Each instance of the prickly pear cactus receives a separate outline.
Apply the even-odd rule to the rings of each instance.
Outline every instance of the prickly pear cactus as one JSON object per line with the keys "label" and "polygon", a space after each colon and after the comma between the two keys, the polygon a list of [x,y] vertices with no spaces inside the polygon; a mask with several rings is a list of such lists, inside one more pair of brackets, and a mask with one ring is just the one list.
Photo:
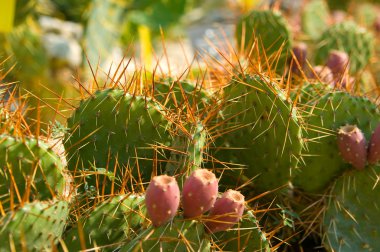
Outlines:
{"label": "prickly pear cactus", "polygon": [[[116,247],[120,241],[125,240],[126,237],[132,238],[134,234],[138,229],[140,224],[144,223],[145,209],[143,205],[144,197],[132,194],[128,195],[119,195],[101,203],[84,216],[79,219],[77,225],[75,226],[66,233],[64,240],[65,245],[71,252],[80,249],[89,249],[98,246],[105,246],[109,249]],[[85,247],[80,246],[83,243]],[[80,237],[82,233],[84,237]]]}
{"label": "prickly pear cactus", "polygon": [[65,227],[66,227],[69,210],[68,202],[64,201],[56,200],[53,202],[44,202],[36,201],[28,203],[13,211],[8,212],[6,215],[0,218],[0,251],[50,251],[58,242],[61,237]]}
{"label": "prickly pear cactus", "polygon": [[87,174],[82,180],[86,181],[90,187],[96,187],[96,182],[93,173],[102,174],[111,178],[115,177],[114,181],[107,181],[104,176],[100,178],[101,187],[105,185],[105,192],[109,191],[112,183],[114,183],[115,189],[120,188],[123,178],[131,175],[139,182],[139,175],[144,182],[149,181],[153,168],[153,160],[154,154],[153,145],[160,145],[169,146],[171,139],[168,130],[170,123],[165,117],[163,109],[148,97],[132,95],[120,89],[107,89],[95,92],[89,99],[84,100],[68,120],[68,126],[69,130],[64,141],[66,151],[68,155],[68,168],[72,171],[80,171]]}
{"label": "prickly pear cactus", "polygon": [[262,10],[253,10],[253,11],[242,17],[239,21],[236,28],[236,36],[239,49],[243,45],[245,50],[249,51],[257,38],[259,51],[265,54],[273,62],[272,66],[276,68],[276,71],[281,72],[284,68],[292,42],[292,36],[287,22],[279,12],[268,10],[260,11]]}
{"label": "prickly pear cactus", "polygon": [[214,102],[213,99],[212,94],[199,84],[193,83],[189,81],[175,81],[170,78],[155,83],[154,86],[154,91],[153,89],[155,99],[165,106],[166,108],[174,110],[183,110],[187,109],[194,112],[198,115],[202,115],[205,108],[210,106]]}
{"label": "prickly pear cactus", "polygon": [[334,25],[324,32],[320,38],[317,47],[318,47],[315,53],[315,60],[317,64],[324,65],[329,55],[330,51],[335,50],[344,51],[349,55],[350,63],[350,73],[356,73],[364,68],[369,62],[373,54],[374,45],[373,43],[374,39],[372,34],[364,28],[351,21],[339,23]]}
{"label": "prickly pear cactus", "polygon": [[177,216],[172,222],[158,228],[150,227],[142,232],[133,240],[120,249],[121,252],[138,251],[189,251],[210,252],[210,237],[205,233],[203,224],[195,220],[185,220]]}
{"label": "prickly pear cactus", "polygon": [[10,68],[15,64],[15,69],[10,74],[15,80],[23,82],[20,85],[29,89],[33,88],[30,82],[47,74],[48,66],[49,62],[47,53],[42,44],[42,39],[38,25],[34,22],[27,22],[17,27],[10,33],[2,37],[0,36],[1,45],[0,46],[3,56],[5,55],[11,57],[10,60],[6,61],[6,65]]}
{"label": "prickly pear cactus", "polygon": [[324,0],[313,0],[306,3],[302,12],[302,29],[311,39],[316,40],[320,37],[323,32],[328,28],[328,22],[330,15],[328,6]]}
{"label": "prickly pear cactus", "polygon": [[174,138],[173,137],[172,149],[169,162],[166,165],[166,172],[170,175],[181,174],[183,175],[180,181],[180,187],[182,187],[184,177],[189,174],[196,169],[201,168],[203,160],[203,155],[206,150],[206,129],[201,122],[198,122],[194,124],[189,124],[186,126],[190,129],[185,132],[180,130]]}
{"label": "prickly pear cactus", "polygon": [[264,234],[260,228],[259,223],[255,217],[255,216],[252,210],[246,212],[244,216],[245,216],[239,224],[238,228],[231,229],[224,232],[216,233],[215,236],[214,241],[217,245],[219,249],[220,248],[224,251],[258,251],[267,252],[271,251],[269,241]]}
{"label": "prickly pear cactus", "polygon": [[248,179],[258,176],[253,182],[254,187],[261,192],[274,189],[284,185],[289,181],[292,170],[297,167],[303,145],[301,134],[301,128],[298,121],[296,112],[292,104],[285,96],[275,83],[262,76],[251,76],[247,75],[240,78],[236,78],[224,89],[225,99],[225,104],[223,114],[226,121],[224,130],[228,133],[221,133],[221,140],[224,141],[223,146],[228,148],[218,150],[215,154],[219,160],[233,163],[247,165],[241,170],[236,170],[234,174],[229,174],[229,169],[224,171],[224,176],[231,176],[233,183],[236,183],[240,172]]}
{"label": "prickly pear cactus", "polygon": [[331,251],[380,251],[379,234],[379,230],[380,222],[378,217],[380,213],[377,200],[380,194],[380,187],[378,184],[378,175],[380,171],[380,166],[368,167],[362,171],[351,171],[338,178],[333,188],[330,193],[331,197],[328,201],[328,205],[323,217],[323,227],[325,231],[324,238],[324,245]]}
{"label": "prickly pear cactus", "polygon": [[31,138],[22,139],[0,134],[0,195],[2,195],[0,199],[2,206],[8,208],[12,203],[16,204],[36,199],[43,200],[50,199],[57,195],[61,195],[64,193],[66,182],[63,172],[63,166],[60,159],[43,141]]}
{"label": "prickly pear cactus", "polygon": [[[309,108],[304,115],[305,125],[306,131],[304,136],[309,139],[306,150],[303,156],[303,162],[293,181],[293,184],[307,192],[316,193],[322,193],[334,179],[347,170],[353,167],[349,164],[345,163],[338,151],[337,136],[338,130],[341,126],[350,125],[357,125],[368,139],[380,121],[380,115],[377,106],[365,97],[361,97],[351,96],[348,92],[330,92],[312,104],[309,104]],[[317,175],[318,179],[315,179]]]}

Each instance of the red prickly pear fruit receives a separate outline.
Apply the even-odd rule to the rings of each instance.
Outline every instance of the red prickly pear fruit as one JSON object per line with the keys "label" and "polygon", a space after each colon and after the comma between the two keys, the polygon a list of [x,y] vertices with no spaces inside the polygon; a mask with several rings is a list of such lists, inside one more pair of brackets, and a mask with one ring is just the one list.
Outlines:
{"label": "red prickly pear fruit", "polygon": [[211,209],[215,202],[218,194],[218,181],[213,173],[205,169],[198,169],[193,172],[186,180],[183,187],[182,198],[182,203],[184,212],[184,216],[188,218],[192,218],[200,215]]}
{"label": "red prickly pear fruit", "polygon": [[338,77],[342,75],[349,70],[349,57],[347,53],[342,51],[334,50],[332,50],[329,54],[327,61],[326,66],[330,68],[332,72],[335,77]]}
{"label": "red prickly pear fruit", "polygon": [[360,170],[364,168],[366,164],[367,158],[367,153],[366,142],[365,137],[361,130],[355,125],[347,125],[340,128],[338,134],[337,140],[340,153],[344,160],[352,164],[356,168]]}
{"label": "red prickly pear fruit", "polygon": [[230,228],[236,224],[241,218],[243,214],[244,210],[244,196],[239,192],[231,189],[222,194],[221,198],[217,199],[213,207],[210,211],[209,217],[205,224],[207,232],[211,233],[215,233],[220,231],[224,231]]}
{"label": "red prickly pear fruit", "polygon": [[300,74],[302,69],[304,69],[304,68],[306,64],[307,50],[307,46],[306,44],[301,42],[302,43],[297,43],[292,49],[294,56],[295,57],[291,59],[291,69],[292,73],[299,75]]}
{"label": "red prickly pear fruit", "polygon": [[370,140],[368,150],[368,154],[367,159],[369,164],[373,164],[377,163],[380,159],[380,124],[379,124],[373,133]]}
{"label": "red prickly pear fruit", "polygon": [[153,225],[156,227],[163,225],[175,216],[179,206],[180,198],[180,191],[176,179],[173,177],[165,175],[162,175],[153,177],[146,191],[145,204],[146,202],[147,212],[151,220]]}
{"label": "red prickly pear fruit", "polygon": [[309,74],[309,76],[308,77],[312,79],[317,79],[321,81],[326,84],[330,85],[330,86],[334,87],[334,78],[332,72],[328,67],[324,66],[315,66]]}

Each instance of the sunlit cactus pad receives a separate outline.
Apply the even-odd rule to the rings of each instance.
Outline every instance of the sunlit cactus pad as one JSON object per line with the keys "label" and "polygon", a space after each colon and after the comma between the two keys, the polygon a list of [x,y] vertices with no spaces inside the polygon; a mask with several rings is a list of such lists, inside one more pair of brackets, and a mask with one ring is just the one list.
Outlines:
{"label": "sunlit cactus pad", "polygon": [[12,204],[19,204],[31,200],[44,200],[51,199],[55,196],[64,194],[66,182],[63,172],[63,165],[59,157],[49,148],[47,144],[40,140],[33,138],[25,138],[23,139],[5,135],[0,135],[0,200],[4,208],[8,208]]}
{"label": "sunlit cactus pad", "polygon": [[328,201],[328,205],[324,214],[323,221],[323,226],[325,230],[324,239],[324,243],[327,248],[336,251],[376,251],[380,250],[379,236],[380,232],[379,226],[380,224],[379,219],[380,209],[377,200],[380,194],[380,187],[378,183],[379,178],[380,166],[368,167],[362,171],[352,171],[338,178],[331,192],[331,197]]}
{"label": "sunlit cactus pad", "polygon": [[[336,135],[340,126],[351,125],[357,125],[363,132],[368,140],[372,132],[376,127],[380,121],[380,114],[376,105],[368,99],[364,97],[352,96],[348,92],[330,92],[312,104],[308,104],[309,108],[304,115],[306,130],[304,136],[308,139],[306,150],[303,156],[303,161],[301,167],[293,181],[294,185],[305,191],[315,193],[322,193],[334,179],[348,169],[352,169],[351,165],[344,162],[339,153],[338,148]],[[317,175],[318,179],[315,179]]]}
{"label": "sunlit cactus pad", "polygon": [[[219,151],[215,154],[223,161],[246,165],[242,172],[246,177],[251,178],[258,176],[252,183],[259,191],[264,191],[274,189],[285,185],[289,180],[291,176],[291,170],[297,167],[303,145],[303,141],[301,135],[301,128],[299,124],[296,111],[292,104],[286,97],[284,93],[277,85],[268,78],[256,75],[252,76],[247,75],[240,78],[234,78],[232,82],[224,89],[225,103],[223,114],[225,121],[225,129],[227,133],[223,133],[221,138],[227,148]],[[238,175],[240,170],[235,170]],[[226,169],[226,177],[229,173]],[[236,183],[236,179],[232,180]]]}
{"label": "sunlit cactus pad", "polygon": [[[133,174],[136,184],[140,182],[138,175],[145,181],[149,181],[153,168],[154,146],[161,145],[166,147],[170,144],[171,138],[168,131],[170,123],[165,116],[163,108],[147,97],[130,94],[121,89],[107,89],[96,92],[81,103],[68,121],[69,131],[64,142],[67,153],[69,170],[73,171],[95,172],[99,174],[105,174],[109,177],[117,179],[113,181],[116,188],[120,188],[123,178],[129,178]],[[106,191],[110,191],[111,183],[107,178],[107,184]],[[88,185],[95,187],[97,183],[93,180]]]}

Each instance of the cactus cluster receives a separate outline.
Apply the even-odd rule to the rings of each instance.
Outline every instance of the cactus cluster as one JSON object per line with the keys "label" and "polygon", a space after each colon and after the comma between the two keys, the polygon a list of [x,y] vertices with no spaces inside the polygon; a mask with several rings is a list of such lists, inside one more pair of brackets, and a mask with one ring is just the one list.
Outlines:
{"label": "cactus cluster", "polygon": [[6,96],[0,96],[0,251],[91,250],[114,251],[289,251],[306,251],[307,242],[324,251],[376,251],[379,247],[377,218],[378,214],[380,143],[380,114],[377,98],[379,94],[369,80],[379,55],[373,47],[376,31],[374,27],[363,28],[352,20],[339,20],[331,14],[327,3],[321,0],[313,0],[303,6],[301,31],[292,31],[288,16],[276,10],[254,10],[239,19],[236,26],[236,49],[231,58],[221,53],[226,62],[217,59],[218,69],[209,63],[210,76],[183,74],[181,78],[136,71],[131,78],[126,72],[103,80],[94,75],[93,85],[80,83],[81,101],[58,99],[73,108],[70,114],[59,106],[53,112],[67,118],[64,126],[53,125],[42,131],[39,119],[31,120],[24,115],[29,98],[17,95],[13,90],[5,90]]}

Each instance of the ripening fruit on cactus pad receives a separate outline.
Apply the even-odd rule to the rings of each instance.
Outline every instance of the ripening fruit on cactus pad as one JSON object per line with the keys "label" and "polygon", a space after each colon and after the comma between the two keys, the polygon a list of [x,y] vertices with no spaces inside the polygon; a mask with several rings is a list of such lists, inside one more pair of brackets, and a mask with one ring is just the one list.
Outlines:
{"label": "ripening fruit on cactus pad", "polygon": [[233,226],[239,221],[243,214],[244,210],[244,196],[239,192],[231,189],[222,194],[221,198],[217,199],[214,206],[210,211],[209,218],[205,223],[206,229],[209,233],[213,233],[221,231],[225,231]]}
{"label": "ripening fruit on cactus pad", "polygon": [[205,169],[198,169],[193,172],[186,180],[184,184],[182,196],[182,201],[184,212],[184,216],[189,218],[198,216],[209,210],[215,203],[218,192],[218,181],[213,173]]}
{"label": "ripening fruit on cactus pad", "polygon": [[362,132],[357,126],[353,125],[347,125],[340,128],[338,134],[338,138],[337,140],[340,153],[344,160],[352,164],[355,168],[359,169],[363,169],[366,165],[367,153],[365,136]]}
{"label": "ripening fruit on cactus pad", "polygon": [[179,206],[180,198],[180,191],[177,182],[174,177],[172,177],[165,175],[160,175],[162,176],[157,176],[152,179],[147,189],[146,194],[146,201],[145,199],[148,214],[154,226],[158,227],[166,223],[175,216]]}
{"label": "ripening fruit on cactus pad", "polygon": [[368,162],[369,164],[373,164],[377,163],[380,159],[380,124],[379,124],[373,133],[370,140],[368,147],[368,158],[367,156]]}

